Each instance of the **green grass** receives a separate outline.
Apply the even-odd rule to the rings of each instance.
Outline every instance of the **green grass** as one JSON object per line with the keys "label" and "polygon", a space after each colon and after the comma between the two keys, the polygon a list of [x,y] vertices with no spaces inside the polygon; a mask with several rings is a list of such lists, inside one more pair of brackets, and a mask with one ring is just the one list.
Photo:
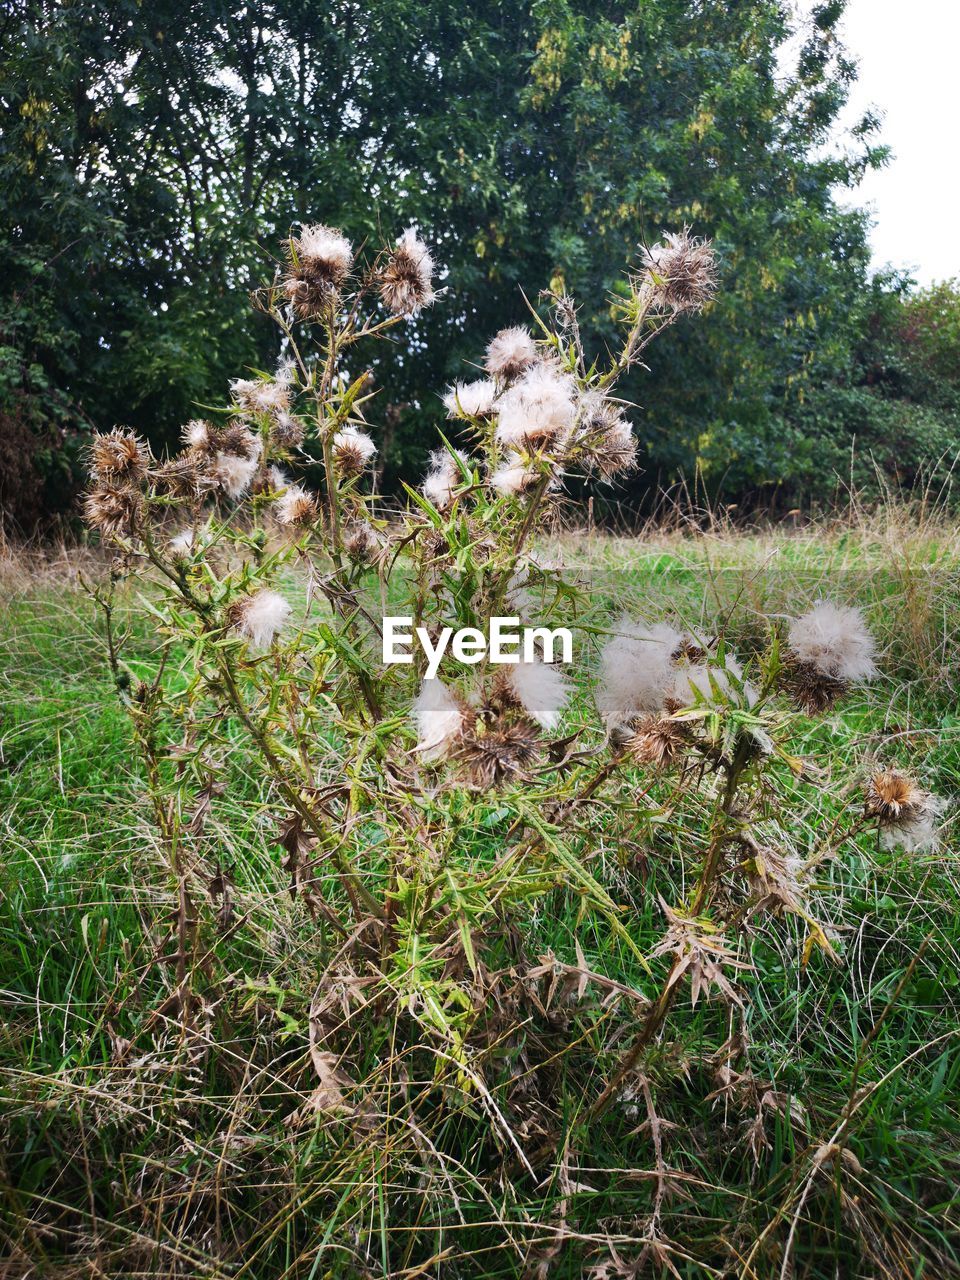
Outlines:
{"label": "green grass", "polygon": [[[305,1280],[342,1276],[584,1276],[634,1276],[654,1199],[655,1143],[642,1089],[585,1130],[576,1117],[601,1089],[617,1052],[604,1042],[602,993],[591,984],[580,1005],[555,993],[542,1026],[514,1031],[490,1057],[487,1075],[503,1124],[475,1097],[437,1099],[419,1080],[428,1066],[397,1020],[371,1038],[346,1037],[351,1076],[361,1086],[392,1053],[421,1109],[379,1121],[297,1117],[315,1084],[308,1044],[310,1008],[334,942],[288,893],[271,794],[238,728],[227,790],[213,808],[197,884],[221,861],[233,871],[240,926],[214,943],[191,1035],[163,1009],[171,988],[167,941],[172,889],[144,799],[145,781],[111,682],[93,606],[63,566],[24,556],[5,567],[1,636],[0,865],[0,1260],[9,1275],[235,1276]],[[940,849],[924,854],[881,851],[868,834],[823,866],[818,907],[834,930],[839,964],[819,954],[801,966],[802,928],[794,918],[766,920],[747,943],[749,1059],[756,1087],[723,1095],[715,1055],[733,1028],[726,1005],[680,1003],[644,1067],[671,1181],[661,1221],[679,1275],[914,1277],[960,1274],[960,891],[954,823],[949,815]],[[900,763],[945,798],[960,791],[960,722],[954,681],[960,650],[960,532],[892,517],[826,533],[565,539],[545,551],[583,567],[600,617],[621,606],[653,616],[668,610],[707,626],[740,600],[735,648],[749,653],[767,614],[791,611],[825,591],[863,604],[884,648],[884,678],[820,722],[802,721],[790,748],[817,763],[832,786],[795,782],[797,848],[808,853],[838,811],[837,787],[853,790],[869,755]],[[680,845],[668,823],[628,831],[612,807],[595,820],[593,872],[626,910],[631,934],[646,953],[663,931],[658,895],[676,902],[700,850]],[[525,953],[575,964],[578,945],[592,970],[644,992],[654,983],[637,958],[569,893],[558,890],[530,923]],[[148,670],[154,643],[147,622],[125,607],[130,646]],[[555,1150],[532,1177],[517,1165],[512,1140],[532,1151],[546,1139]],[[482,829],[462,856],[488,858],[495,849]],[[536,1062],[532,1097],[521,1106],[515,1082]],[[842,1159],[829,1146],[845,1116],[850,1121]]]}

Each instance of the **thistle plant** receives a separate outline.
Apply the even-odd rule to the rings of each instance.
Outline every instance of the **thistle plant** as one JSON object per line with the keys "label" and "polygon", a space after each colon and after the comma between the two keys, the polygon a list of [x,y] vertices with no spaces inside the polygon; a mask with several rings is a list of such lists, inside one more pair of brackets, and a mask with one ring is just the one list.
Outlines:
{"label": "thistle plant", "polygon": [[[745,947],[758,922],[796,916],[805,932],[802,960],[837,950],[818,912],[815,869],[868,826],[910,850],[933,842],[940,803],[899,771],[877,767],[823,846],[799,852],[790,837],[791,807],[809,768],[784,746],[797,717],[820,714],[877,671],[873,640],[858,610],[823,600],[790,621],[771,620],[757,652],[733,654],[726,630],[707,635],[679,619],[624,618],[541,554],[539,538],[558,513],[571,475],[607,485],[636,465],[636,443],[618,384],[662,330],[709,306],[717,281],[712,248],[684,231],[643,252],[617,303],[622,345],[604,359],[588,355],[573,298],[545,293],[527,325],[503,329],[486,344],[482,376],[455,383],[443,397],[449,422],[402,510],[385,507],[371,487],[378,407],[365,361],[369,346],[437,300],[431,253],[416,231],[363,260],[338,230],[315,225],[290,238],[282,271],[256,298],[281,331],[280,367],[235,381],[223,412],[185,424],[181,452],[158,460],[135,435],[120,428],[94,441],[86,517],[116,552],[110,586],[97,588],[116,685],[129,708],[175,904],[157,946],[173,969],[169,1003],[188,1038],[217,986],[217,938],[244,927],[231,890],[230,851],[209,831],[238,737],[256,754],[272,808],[277,861],[297,908],[308,915],[323,977],[307,1017],[315,1115],[352,1115],[358,1125],[390,1126],[392,1106],[367,1107],[361,1094],[402,1088],[389,1064],[406,1051],[431,1062],[419,1100],[473,1099],[518,1170],[529,1169],[556,1147],[556,1058],[594,1044],[606,1081],[582,1108],[588,1122],[639,1097],[657,1128],[647,1060],[684,990],[692,1004],[714,999],[731,1025],[712,1062],[720,1091],[754,1110],[749,1142],[763,1145],[762,1090],[751,1072],[745,1023],[750,970]],[[405,617],[433,643],[447,627],[483,637],[493,617],[510,617],[532,627],[571,626],[581,645],[573,664],[557,663],[542,633],[525,661],[461,661],[445,650],[431,676],[423,648],[402,665],[382,662],[386,615]],[[622,867],[609,883],[598,850],[650,840],[664,824],[681,833],[689,854],[682,897],[658,901],[663,935],[645,948],[632,925],[636,900],[661,890]],[[579,911],[633,955],[641,978],[634,990],[613,982],[584,959],[539,955],[536,923],[561,894],[575,897]],[[113,592],[129,577],[156,623],[160,657],[148,679],[127,663],[114,621]],[[345,1048],[358,1028],[384,1071],[360,1086]],[[646,1238],[660,1241],[658,1193]],[[598,1005],[578,1001],[588,986],[603,995]]]}

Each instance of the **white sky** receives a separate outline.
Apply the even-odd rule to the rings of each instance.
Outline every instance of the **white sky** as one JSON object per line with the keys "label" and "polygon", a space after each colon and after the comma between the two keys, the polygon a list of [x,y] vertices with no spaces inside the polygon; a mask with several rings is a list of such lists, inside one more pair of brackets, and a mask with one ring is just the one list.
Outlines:
{"label": "white sky", "polygon": [[[960,276],[960,239],[955,232],[960,213],[960,157],[958,107],[960,100],[960,0],[849,0],[842,26],[846,48],[859,63],[859,76],[842,122],[849,127],[869,105],[879,108],[885,117],[879,136],[895,153],[886,168],[868,174],[853,196],[853,202],[871,208],[877,221],[871,236],[874,268],[889,264],[910,269],[920,284]],[[801,0],[800,12],[809,12],[812,0]]]}

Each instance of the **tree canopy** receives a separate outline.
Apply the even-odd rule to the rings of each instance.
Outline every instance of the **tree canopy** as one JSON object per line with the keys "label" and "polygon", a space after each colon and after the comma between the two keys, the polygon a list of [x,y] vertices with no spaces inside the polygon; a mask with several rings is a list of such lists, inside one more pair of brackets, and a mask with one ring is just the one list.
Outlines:
{"label": "tree canopy", "polygon": [[830,132],[855,72],[836,35],[843,0],[821,4],[784,57],[791,26],[780,0],[639,0],[621,4],[580,0],[368,1],[320,6],[300,0],[237,4],[226,1],[11,0],[0,16],[0,100],[7,124],[0,150],[0,213],[4,234],[0,299],[0,500],[17,501],[20,520],[69,500],[74,456],[90,428],[129,424],[162,449],[199,405],[223,402],[228,378],[275,361],[274,336],[246,295],[273,270],[282,239],[299,222],[329,222],[371,248],[415,223],[443,266],[444,297],[408,327],[373,369],[389,483],[417,475],[445,387],[501,325],[519,320],[546,284],[576,296],[585,332],[599,350],[609,337],[618,284],[641,242],[685,226],[715,240],[722,265],[722,289],[702,324],[678,327],[656,354],[656,398],[647,402],[642,378],[629,387],[646,467],[628,497],[691,474],[728,494],[802,488],[809,480],[790,471],[791,441],[812,394],[853,368],[854,322],[868,293],[865,217],[838,205],[835,194],[885,157],[867,117],[844,156],[829,147]]}

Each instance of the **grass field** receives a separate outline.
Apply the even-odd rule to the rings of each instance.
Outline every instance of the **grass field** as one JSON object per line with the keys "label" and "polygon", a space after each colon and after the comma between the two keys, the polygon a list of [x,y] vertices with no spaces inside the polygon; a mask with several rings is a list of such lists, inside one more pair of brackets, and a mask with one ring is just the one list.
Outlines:
{"label": "grass field", "polygon": [[[666,1270],[685,1277],[906,1277],[960,1275],[960,881],[954,813],[948,809],[939,849],[918,853],[880,850],[874,832],[846,844],[818,870],[817,901],[838,955],[801,961],[798,919],[767,917],[743,943],[748,1014],[736,1027],[727,1005],[679,1003],[629,1096],[589,1126],[578,1119],[608,1078],[618,1050],[603,1034],[607,991],[579,980],[578,965],[643,994],[655,974],[562,888],[529,922],[525,952],[546,958],[545,1032],[575,1046],[537,1075],[537,1097],[516,1108],[508,1084],[526,1071],[526,1041],[489,1060],[490,1097],[439,1102],[416,1091],[422,1064],[395,1022],[380,1041],[346,1035],[344,1088],[353,1100],[350,1115],[311,1114],[310,1012],[334,942],[290,895],[273,823],[274,802],[238,725],[227,787],[212,807],[197,881],[201,896],[221,862],[234,877],[235,923],[211,942],[202,1033],[186,1039],[166,1007],[172,977],[163,960],[173,893],[144,798],[145,782],[110,677],[96,611],[76,579],[106,572],[94,554],[11,553],[2,563],[0,726],[0,1004],[0,1274],[11,1276],[234,1276],[307,1280],[343,1276],[629,1277]],[[891,510],[844,525],[776,533],[649,534],[641,538],[566,537],[544,550],[580,568],[606,604],[657,615],[666,609],[707,628],[739,601],[735,648],[749,654],[765,617],[793,611],[825,594],[863,605],[882,649],[882,678],[820,721],[796,720],[790,748],[816,765],[818,781],[795,781],[792,837],[800,854],[815,852],[872,759],[900,764],[946,800],[960,791],[960,527]],[[659,900],[676,901],[699,853],[656,820],[627,838],[615,805],[594,833],[592,872],[612,895],[641,954],[662,934]],[[409,1114],[364,1111],[364,1083],[389,1054],[409,1090]],[[737,1090],[718,1076],[718,1050],[732,1034],[743,1038],[751,1082]],[[155,638],[128,597],[120,613],[136,663],[148,672]],[[530,1170],[517,1152],[542,1152]],[[655,1212],[663,1235],[648,1233]]]}

